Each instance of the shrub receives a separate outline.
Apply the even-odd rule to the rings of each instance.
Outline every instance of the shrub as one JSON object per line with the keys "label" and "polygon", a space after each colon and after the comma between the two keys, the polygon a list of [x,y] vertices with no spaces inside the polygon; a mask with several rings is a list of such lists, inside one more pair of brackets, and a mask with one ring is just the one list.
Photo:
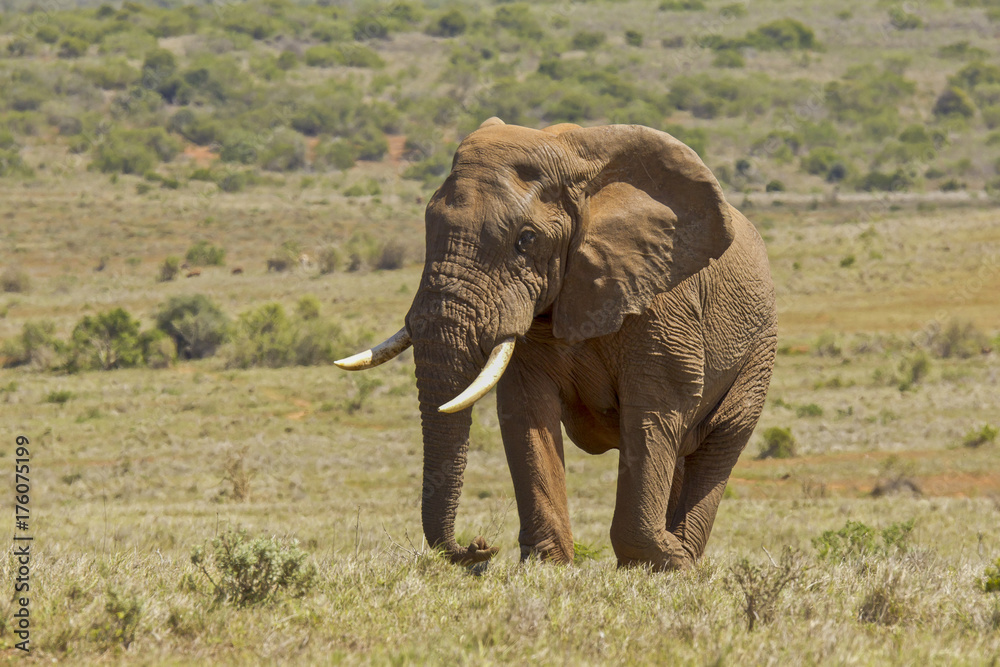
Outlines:
{"label": "shrub", "polygon": [[180,152],[181,145],[160,126],[147,129],[118,129],[111,132],[101,141],[95,144],[94,151],[93,166],[105,173],[142,174],[148,171],[160,161],[169,161]]}
{"label": "shrub", "polygon": [[72,36],[67,36],[61,40],[57,55],[61,58],[78,58],[86,54],[90,44],[83,40]]}
{"label": "shrub", "polygon": [[825,146],[820,146],[811,150],[802,160],[802,168],[809,174],[822,176],[827,179],[838,164],[843,166],[844,162],[840,155],[832,148]]}
{"label": "shrub", "polygon": [[16,267],[8,266],[0,276],[0,289],[6,293],[25,293],[29,291],[31,286],[31,282],[30,278],[26,272]]}
{"label": "shrub", "polygon": [[963,90],[953,86],[948,86],[937,99],[933,108],[934,115],[940,117],[951,117],[970,118],[975,115],[975,106],[970,96]]}
{"label": "shrub", "polygon": [[334,272],[340,262],[340,255],[338,251],[335,247],[330,246],[321,250],[318,257],[318,266],[320,275],[327,275]]}
{"label": "shrub", "polygon": [[544,36],[544,32],[537,20],[532,14],[530,5],[526,3],[516,3],[498,7],[495,12],[494,23],[499,26],[506,29],[521,39],[535,41],[541,40]]}
{"label": "shrub", "polygon": [[216,177],[216,183],[220,190],[229,193],[234,193],[243,191],[251,180],[249,173],[242,171],[229,171]]}
{"label": "shrub", "polygon": [[165,282],[174,280],[180,271],[180,258],[173,256],[168,256],[161,265],[158,278],[160,282]]}
{"label": "shrub", "polygon": [[445,37],[454,37],[464,33],[468,27],[468,21],[461,10],[455,8],[447,11],[442,14],[429,25],[426,31],[430,35]]}
{"label": "shrub", "polygon": [[924,23],[920,17],[906,11],[901,7],[894,7],[889,10],[889,17],[891,25],[898,30],[912,30],[923,27]]}
{"label": "shrub", "polygon": [[801,417],[818,417],[823,415],[823,409],[818,405],[814,403],[803,405],[796,407],[796,416]]}
{"label": "shrub", "polygon": [[300,597],[308,593],[317,582],[318,572],[314,564],[307,562],[308,555],[299,549],[296,539],[289,542],[266,537],[250,538],[244,528],[237,531],[230,530],[211,541],[211,549],[207,554],[204,547],[195,547],[191,554],[191,561],[213,586],[216,603],[230,603],[237,607],[247,607],[267,603],[285,594]]}
{"label": "shrub", "polygon": [[173,339],[159,329],[152,329],[141,333],[140,338],[140,344],[144,361],[149,368],[158,369],[170,367],[175,361],[177,357],[177,347]]}
{"label": "shrub", "polygon": [[191,246],[186,253],[185,258],[190,265],[199,266],[223,266],[225,257],[225,250],[204,240],[200,240]]}
{"label": "shrub", "polygon": [[22,176],[29,177],[33,175],[33,171],[24,161],[20,154],[19,149],[15,147],[7,149],[0,149],[0,177],[17,176]]}
{"label": "shrub", "polygon": [[872,170],[861,179],[858,184],[857,189],[869,192],[883,191],[888,192],[894,192],[907,190],[913,183],[912,176],[905,170],[901,168],[892,173],[882,172],[876,169]]}
{"label": "shrub", "polygon": [[142,601],[138,595],[134,593],[123,595],[119,593],[113,588],[109,586],[106,593],[107,597],[104,608],[105,616],[96,618],[91,631],[93,638],[108,646],[120,645],[127,650],[134,641],[143,612],[143,606]]}
{"label": "shrub", "polygon": [[65,345],[54,336],[55,324],[49,320],[27,321],[23,326],[21,334],[13,341],[5,343],[2,349],[2,355],[7,358],[3,366],[8,367],[30,365],[43,369],[47,369],[54,366],[57,356],[65,351]]}
{"label": "shrub", "polygon": [[179,354],[187,359],[201,359],[212,355],[226,341],[229,327],[228,319],[219,307],[203,294],[174,296],[161,306],[155,317],[156,327],[172,339]]}
{"label": "shrub", "polygon": [[782,459],[796,456],[796,444],[790,428],[772,427],[765,430],[763,434],[764,441],[757,459],[776,458]]}
{"label": "shrub", "polygon": [[300,134],[282,127],[271,135],[270,139],[260,153],[259,162],[264,169],[279,172],[296,170],[305,166],[305,160],[306,148]]}
{"label": "shrub", "polygon": [[642,33],[634,30],[625,30],[625,40],[628,45],[635,47],[641,47],[644,41]]}
{"label": "shrub", "polygon": [[90,370],[107,370],[138,366],[143,362],[142,349],[139,336],[139,322],[121,307],[93,316],[86,316],[77,324],[72,333],[70,355],[68,366],[69,371]]}
{"label": "shrub", "polygon": [[901,361],[899,365],[899,371],[901,375],[898,384],[899,391],[908,391],[918,384],[925,378],[929,371],[930,367],[930,359],[922,350],[911,357]]}
{"label": "shrub", "polygon": [[376,270],[396,270],[404,268],[406,249],[400,241],[390,241],[383,246],[375,265]]}
{"label": "shrub", "polygon": [[352,143],[344,139],[323,140],[315,149],[314,165],[329,168],[334,168],[340,170],[350,169],[358,158],[358,151]]}
{"label": "shrub", "polygon": [[271,303],[241,314],[234,328],[226,366],[239,368],[260,367],[280,367],[294,365],[314,365],[333,363],[341,351],[341,331],[337,325],[317,318],[304,319],[300,317],[289,318],[280,304]]}
{"label": "shrub", "polygon": [[984,592],[1000,592],[1000,557],[992,565],[988,566],[984,573],[984,577],[981,581],[981,586]]}
{"label": "shrub", "polygon": [[725,68],[740,68],[745,67],[745,59],[739,50],[735,49],[724,49],[717,52],[713,59],[712,65],[716,67]]}
{"label": "shrub", "polygon": [[606,36],[604,32],[590,31],[579,31],[572,36],[571,41],[571,48],[575,50],[582,50],[589,51],[594,50],[603,45],[606,40]]}
{"label": "shrub", "polygon": [[768,182],[765,187],[765,192],[784,192],[786,188],[783,182],[777,179],[773,179]]}
{"label": "shrub", "polygon": [[906,606],[899,593],[899,579],[895,576],[891,576],[886,579],[873,585],[864,597],[857,610],[858,621],[869,623],[874,623],[887,626],[896,624],[905,616]]}
{"label": "shrub", "polygon": [[705,3],[701,0],[662,0],[657,8],[661,11],[701,11],[706,9]]}
{"label": "shrub", "polygon": [[803,571],[800,562],[801,558],[799,553],[786,548],[781,558],[780,563],[771,567],[752,565],[748,558],[743,558],[730,568],[730,573],[726,579],[728,588],[736,595],[737,590],[742,594],[741,608],[747,618],[747,632],[752,632],[757,622],[765,624],[773,620],[779,598],[784,589],[801,577]]}
{"label": "shrub", "polygon": [[378,182],[374,179],[369,177],[350,186],[344,190],[343,194],[348,197],[373,196],[381,194],[381,188]]}
{"label": "shrub", "polygon": [[980,428],[970,430],[966,435],[963,441],[963,445],[967,447],[974,448],[993,443],[1000,434],[1000,428],[991,425],[987,423]]}
{"label": "shrub", "polygon": [[813,31],[799,21],[788,18],[783,18],[763,25],[748,33],[745,39],[750,46],[763,50],[782,50],[815,49],[818,45]]}
{"label": "shrub", "polygon": [[915,519],[904,522],[897,522],[879,531],[861,522],[847,521],[844,527],[835,531],[831,530],[823,532],[819,537],[812,539],[812,544],[821,560],[840,562],[870,557],[883,557],[888,555],[907,552],[910,548],[909,537],[915,525]]}
{"label": "shrub", "polygon": [[983,333],[970,321],[952,320],[944,329],[937,323],[927,329],[926,337],[922,344],[935,356],[941,358],[958,358],[965,359],[977,356],[990,346],[988,337]]}
{"label": "shrub", "polygon": [[66,390],[58,390],[50,392],[46,395],[45,402],[55,404],[62,405],[75,397],[74,391]]}

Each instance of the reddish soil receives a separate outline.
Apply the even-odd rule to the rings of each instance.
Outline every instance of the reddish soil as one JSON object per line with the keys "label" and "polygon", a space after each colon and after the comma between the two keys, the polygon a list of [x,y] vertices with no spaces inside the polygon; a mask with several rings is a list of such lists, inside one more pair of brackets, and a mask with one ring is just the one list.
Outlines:
{"label": "reddish soil", "polygon": [[214,153],[207,147],[191,145],[184,148],[183,155],[195,163],[198,167],[209,167],[214,160],[218,159],[218,155]]}

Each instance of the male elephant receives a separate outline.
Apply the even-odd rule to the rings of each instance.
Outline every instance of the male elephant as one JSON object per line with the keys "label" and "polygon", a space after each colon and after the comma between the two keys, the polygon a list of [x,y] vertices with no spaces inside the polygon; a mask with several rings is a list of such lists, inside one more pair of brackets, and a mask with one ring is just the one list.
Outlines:
{"label": "male elephant", "polygon": [[538,130],[508,125],[493,117],[465,139],[458,148],[450,175],[428,203],[426,214],[426,264],[403,329],[381,345],[337,363],[355,371],[382,363],[413,344],[424,444],[422,519],[426,539],[459,563],[483,562],[497,552],[479,536],[467,549],[456,544],[454,525],[467,457],[472,404],[496,384],[500,426],[519,511],[521,559],[534,554],[558,562],[572,562],[574,551],[567,501],[561,427],[582,450],[596,455],[617,448],[620,454],[616,502],[610,537],[620,565],[648,564],[659,570],[687,567],[703,554],[727,480],[760,415],[773,367],[776,339],[774,292],[764,245],[751,223],[726,201],[718,183],[695,152],[668,134],[640,126],[581,127],[565,124]]}

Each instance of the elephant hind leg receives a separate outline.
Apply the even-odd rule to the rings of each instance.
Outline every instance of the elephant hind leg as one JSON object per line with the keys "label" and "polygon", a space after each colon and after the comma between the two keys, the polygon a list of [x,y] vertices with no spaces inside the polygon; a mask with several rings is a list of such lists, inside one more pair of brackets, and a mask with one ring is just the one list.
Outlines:
{"label": "elephant hind leg", "polygon": [[762,410],[771,373],[771,364],[764,364],[744,371],[731,388],[710,420],[710,431],[696,450],[684,458],[682,486],[675,511],[670,515],[670,531],[694,560],[701,557],[711,532],[719,505],[732,470],[753,433]]}

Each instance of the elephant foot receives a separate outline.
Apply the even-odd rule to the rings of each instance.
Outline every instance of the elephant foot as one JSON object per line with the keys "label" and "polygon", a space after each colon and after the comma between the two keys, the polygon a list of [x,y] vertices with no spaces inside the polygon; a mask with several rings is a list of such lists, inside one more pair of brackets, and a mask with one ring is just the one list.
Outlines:
{"label": "elephant foot", "polygon": [[500,550],[496,547],[490,547],[484,538],[478,535],[470,544],[467,549],[460,549],[450,555],[451,562],[455,564],[468,566],[489,561]]}
{"label": "elephant foot", "polygon": [[627,543],[620,540],[612,540],[614,550],[618,559],[619,568],[640,567],[649,567],[656,571],[674,571],[687,569],[693,567],[696,559],[686,550],[681,542],[674,535],[667,533],[665,539],[651,541],[642,545]]}

